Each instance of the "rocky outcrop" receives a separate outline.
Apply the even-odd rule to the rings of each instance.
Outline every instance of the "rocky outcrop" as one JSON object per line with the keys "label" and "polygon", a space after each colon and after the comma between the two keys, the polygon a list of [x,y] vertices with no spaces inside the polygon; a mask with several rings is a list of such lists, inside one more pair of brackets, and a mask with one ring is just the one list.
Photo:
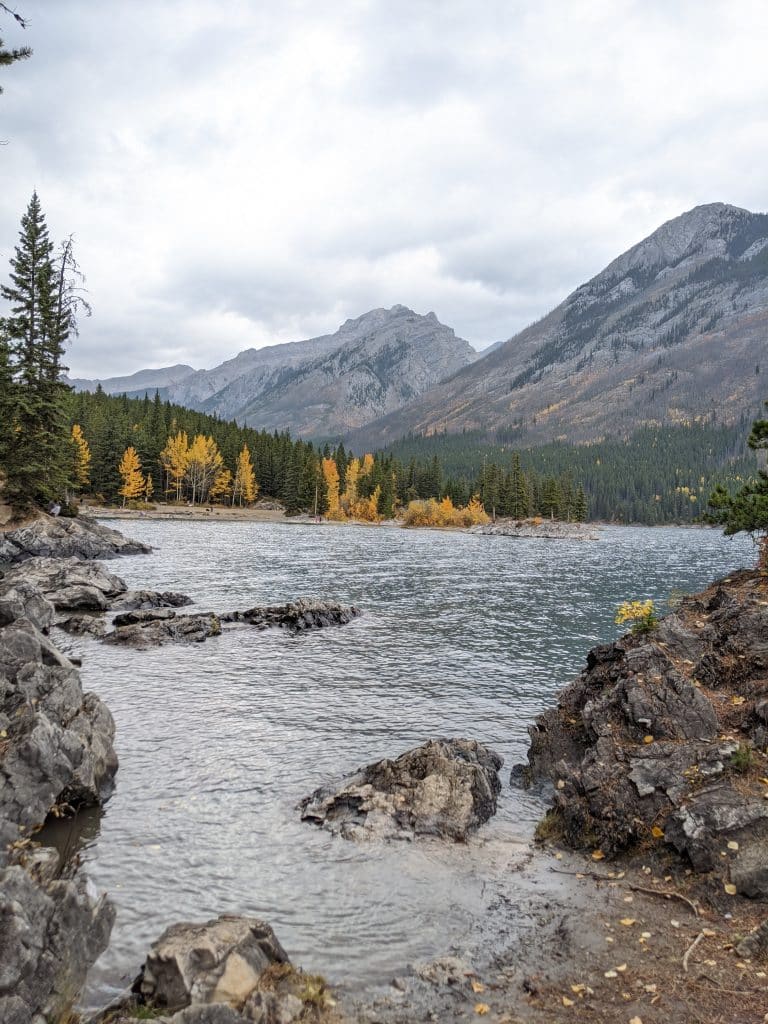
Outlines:
{"label": "rocky outcrop", "polygon": [[0,587],[0,770],[0,1020],[7,1024],[27,1024],[31,1021],[59,1021],[66,1017],[82,986],[89,967],[106,946],[115,915],[107,900],[93,898],[83,877],[60,877],[71,865],[60,864],[56,851],[36,848],[31,838],[52,810],[62,815],[81,805],[100,803],[108,793],[118,764],[112,744],[114,725],[108,710],[93,694],[83,694],[76,666],[56,649],[42,632],[52,623],[55,611],[52,603],[31,583],[17,578]]}
{"label": "rocky outcrop", "polygon": [[339,786],[321,787],[299,804],[302,819],[325,828],[345,838],[358,840],[393,838],[406,839],[429,837],[463,841],[496,812],[497,798],[501,788],[498,772],[504,762],[495,752],[475,741],[463,739],[436,739],[410,750],[394,760],[387,759],[374,763],[343,779]]}
{"label": "rocky outcrop", "polygon": [[204,924],[181,923],[172,926],[153,944],[130,997],[100,1018],[113,1024],[134,1020],[142,1010],[167,1024],[235,1024],[246,1021],[256,1024],[287,1024],[302,1020],[325,1021],[334,1002],[322,978],[306,974],[291,965],[288,956],[269,925],[255,918],[224,915]]}
{"label": "rocky outcrop", "polygon": [[295,632],[346,624],[359,614],[358,609],[332,602],[308,600],[301,600],[283,605],[258,607],[243,611],[236,611],[219,614],[209,612],[181,615],[169,608],[150,608],[117,614],[113,620],[114,629],[103,638],[105,643],[144,648],[170,643],[202,642],[221,633],[222,624],[242,624],[262,629],[279,627]]}
{"label": "rocky outcrop", "polygon": [[52,517],[40,514],[38,518],[16,529],[0,534],[0,565],[20,562],[36,556],[61,558],[74,557],[85,559],[109,558],[130,554],[149,553],[152,548],[142,543],[128,539],[118,532],[85,517],[75,518]]}
{"label": "rocky outcrop", "polygon": [[467,533],[479,535],[542,539],[585,540],[599,540],[599,533],[593,528],[580,523],[568,523],[556,520],[543,519],[533,520],[500,519],[495,522],[468,528]]}
{"label": "rocky outcrop", "polygon": [[551,783],[556,827],[568,845],[600,849],[606,856],[645,843],[664,842],[686,857],[696,871],[719,871],[744,895],[768,897],[768,791],[764,780],[768,773],[768,588],[758,571],[742,571],[683,601],[679,609],[646,634],[628,636],[590,652],[584,672],[560,694],[558,706],[543,713],[530,730],[529,764],[522,774],[530,781]]}
{"label": "rocky outcrop", "polygon": [[150,610],[156,608],[174,608],[187,606],[193,603],[192,599],[187,595],[172,591],[161,592],[149,590],[127,590],[111,602],[110,609],[119,611]]}
{"label": "rocky outcrop", "polygon": [[115,628],[104,636],[103,642],[108,644],[128,646],[140,649],[162,645],[168,643],[198,643],[221,633],[221,619],[213,613],[203,613],[191,615],[178,615],[173,609],[159,609],[127,612],[116,615],[113,621]]}
{"label": "rocky outcrop", "polygon": [[117,597],[124,594],[127,588],[123,580],[107,571],[97,562],[85,561],[76,557],[61,558],[34,556],[6,571],[0,588],[21,583],[33,586],[51,602],[57,611],[106,611]]}
{"label": "rocky outcrop", "polygon": [[244,611],[235,611],[221,616],[222,622],[240,622],[261,628],[280,627],[295,632],[346,624],[361,613],[358,608],[333,602],[307,599],[301,599],[282,605],[257,607]]}

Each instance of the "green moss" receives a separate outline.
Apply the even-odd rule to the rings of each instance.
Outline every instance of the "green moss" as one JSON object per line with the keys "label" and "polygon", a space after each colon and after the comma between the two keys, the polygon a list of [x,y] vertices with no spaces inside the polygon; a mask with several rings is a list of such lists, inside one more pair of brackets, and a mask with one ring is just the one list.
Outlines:
{"label": "green moss", "polygon": [[538,823],[534,834],[535,840],[539,843],[544,844],[560,842],[564,839],[565,830],[564,823],[561,812],[557,809],[550,809]]}

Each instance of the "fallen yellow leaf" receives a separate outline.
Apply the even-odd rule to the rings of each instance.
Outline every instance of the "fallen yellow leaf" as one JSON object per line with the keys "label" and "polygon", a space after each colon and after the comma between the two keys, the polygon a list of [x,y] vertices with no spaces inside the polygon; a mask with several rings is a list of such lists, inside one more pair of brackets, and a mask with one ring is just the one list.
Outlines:
{"label": "fallen yellow leaf", "polygon": [[570,999],[564,995],[562,997],[562,1003],[564,1007],[569,1007],[574,1005],[574,1000]]}
{"label": "fallen yellow leaf", "polygon": [[482,1003],[477,1003],[474,1008],[475,1013],[478,1015],[485,1015],[489,1013],[490,1008],[488,1004]]}
{"label": "fallen yellow leaf", "polygon": [[486,987],[482,983],[473,980],[471,983],[471,986],[474,993],[478,994],[484,991]]}
{"label": "fallen yellow leaf", "polygon": [[651,831],[654,838],[662,838],[664,835],[664,831],[658,826],[653,826]]}
{"label": "fallen yellow leaf", "polygon": [[739,851],[739,842],[732,840],[727,843],[727,848],[732,851]]}
{"label": "fallen yellow leaf", "polygon": [[643,1024],[642,1020],[639,1016],[635,1016],[630,1020],[629,1024]]}
{"label": "fallen yellow leaf", "polygon": [[727,894],[732,895],[737,895],[737,887],[732,883],[725,883],[724,890]]}
{"label": "fallen yellow leaf", "polygon": [[614,978],[618,977],[617,972],[614,970],[611,970],[604,972],[604,977],[607,978]]}
{"label": "fallen yellow leaf", "polygon": [[624,918],[620,920],[620,924],[626,927],[630,927],[636,923],[636,919],[630,918]]}
{"label": "fallen yellow leaf", "polygon": [[645,735],[643,739],[643,743],[646,744],[650,744],[654,742],[654,737],[651,735]]}
{"label": "fallen yellow leaf", "polygon": [[586,990],[587,986],[582,983],[578,984],[573,984],[570,986],[572,991],[577,995],[582,993]]}
{"label": "fallen yellow leaf", "polygon": [[623,972],[627,970],[627,965],[628,964],[624,963],[623,964],[616,967],[616,971],[621,972]]}
{"label": "fallen yellow leaf", "polygon": [[604,859],[605,855],[602,851],[598,849],[592,852],[592,860],[598,861]]}

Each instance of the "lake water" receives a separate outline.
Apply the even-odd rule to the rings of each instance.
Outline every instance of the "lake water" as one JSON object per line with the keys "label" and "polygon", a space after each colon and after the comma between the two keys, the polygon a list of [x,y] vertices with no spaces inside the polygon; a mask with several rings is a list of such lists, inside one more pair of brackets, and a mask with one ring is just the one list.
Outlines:
{"label": "lake water", "polygon": [[[90,877],[119,907],[110,948],[92,971],[86,1003],[100,1006],[132,980],[150,942],[175,920],[205,920],[225,911],[259,916],[270,922],[295,963],[333,978],[373,984],[387,980],[407,963],[471,944],[542,810],[536,798],[509,787],[508,768],[525,758],[528,724],[583,665],[588,647],[617,637],[615,606],[626,598],[652,598],[662,606],[675,591],[695,590],[717,576],[754,561],[752,544],[707,530],[604,528],[597,543],[514,539],[432,531],[273,524],[141,521],[125,524],[127,533],[154,546],[154,553],[108,563],[131,587],[180,590],[193,596],[198,608],[219,611],[321,595],[358,605],[364,614],[349,625],[296,636],[280,631],[238,630],[200,644],[135,652],[78,640],[84,686],[104,698],[116,719],[120,765],[116,790],[100,821],[92,819],[84,857]],[[498,813],[466,847],[432,842],[370,846],[348,843],[300,821],[294,806],[315,787],[373,760],[395,755],[433,736],[466,736],[486,742],[506,759]]]}

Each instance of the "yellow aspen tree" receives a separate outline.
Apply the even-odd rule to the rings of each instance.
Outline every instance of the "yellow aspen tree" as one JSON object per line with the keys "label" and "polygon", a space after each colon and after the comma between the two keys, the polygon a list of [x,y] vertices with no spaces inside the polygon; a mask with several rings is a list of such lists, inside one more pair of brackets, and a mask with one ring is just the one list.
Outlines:
{"label": "yellow aspen tree", "polygon": [[242,506],[243,502],[249,504],[254,501],[258,492],[258,488],[248,446],[244,444],[237,460],[232,491],[232,505],[237,501]]}
{"label": "yellow aspen tree", "polygon": [[339,488],[339,479],[338,468],[334,459],[327,458],[322,459],[322,471],[325,482],[327,495],[327,518],[337,520],[345,518],[345,517],[340,505]]}
{"label": "yellow aspen tree", "polygon": [[86,487],[89,483],[89,471],[91,459],[91,452],[87,441],[79,424],[74,424],[72,428],[71,435],[72,443],[74,447],[74,476],[75,482],[78,488]]}
{"label": "yellow aspen tree", "polygon": [[125,451],[121,459],[118,470],[122,480],[122,485],[118,493],[123,496],[123,505],[129,500],[133,500],[141,496],[145,487],[145,482],[141,470],[141,466],[137,451],[130,445]]}
{"label": "yellow aspen tree", "polygon": [[212,501],[219,499],[225,499],[230,493],[232,486],[233,477],[231,471],[227,468],[223,468],[218,473],[211,486],[208,497]]}
{"label": "yellow aspen tree", "polygon": [[353,515],[353,510],[357,500],[358,492],[357,487],[360,474],[360,460],[354,457],[347,466],[345,484],[346,482],[345,490],[340,500],[342,507],[346,514]]}
{"label": "yellow aspen tree", "polygon": [[196,435],[189,449],[187,465],[184,478],[190,493],[192,504],[206,501],[214,481],[223,468],[223,459],[214,439],[210,436]]}
{"label": "yellow aspen tree", "polygon": [[170,436],[160,454],[160,461],[166,476],[166,493],[175,495],[175,501],[181,500],[182,491],[189,455],[189,444],[186,432],[180,431],[176,435]]}
{"label": "yellow aspen tree", "polygon": [[153,494],[154,490],[154,486],[152,476],[150,472],[146,476],[144,488],[144,498],[145,502],[149,502]]}

